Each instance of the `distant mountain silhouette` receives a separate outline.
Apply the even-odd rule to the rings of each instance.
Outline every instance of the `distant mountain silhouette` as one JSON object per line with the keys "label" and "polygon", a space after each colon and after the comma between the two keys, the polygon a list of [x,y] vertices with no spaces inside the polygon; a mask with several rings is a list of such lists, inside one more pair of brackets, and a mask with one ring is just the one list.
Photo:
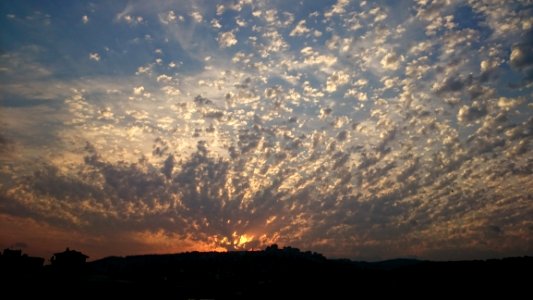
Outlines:
{"label": "distant mountain silhouette", "polygon": [[[360,298],[364,295],[381,296],[409,296],[429,298],[436,296],[494,296],[500,294],[508,298],[528,292],[533,268],[533,257],[523,257],[481,261],[435,262],[410,259],[398,259],[379,262],[360,262],[343,259],[328,259],[316,252],[301,252],[298,248],[286,247],[281,249],[274,245],[262,251],[208,252],[191,252],[176,254],[109,257],[84,264],[87,256],[78,251],[70,250],[54,254],[53,264],[35,269],[24,269],[28,276],[13,276],[13,269],[2,269],[2,281],[6,287],[16,289],[20,295],[101,297],[101,295],[121,297],[169,297],[173,299],[244,299],[302,298],[315,298],[319,296],[329,298]],[[0,261],[4,267],[11,252],[5,250]],[[29,289],[14,288],[21,285],[34,287]],[[59,264],[61,257],[69,257]],[[73,289],[81,294],[72,294]]]}

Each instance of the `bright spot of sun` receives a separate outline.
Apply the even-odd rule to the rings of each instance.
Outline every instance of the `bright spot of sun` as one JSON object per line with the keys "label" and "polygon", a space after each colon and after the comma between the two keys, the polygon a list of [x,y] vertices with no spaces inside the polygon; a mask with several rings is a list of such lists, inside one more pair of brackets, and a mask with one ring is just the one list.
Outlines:
{"label": "bright spot of sun", "polygon": [[233,244],[235,248],[239,248],[243,247],[248,243],[254,240],[254,236],[245,234],[240,235],[235,232],[232,235],[234,239],[233,240]]}
{"label": "bright spot of sun", "polygon": [[238,243],[238,246],[241,246],[253,240],[253,236],[241,235]]}

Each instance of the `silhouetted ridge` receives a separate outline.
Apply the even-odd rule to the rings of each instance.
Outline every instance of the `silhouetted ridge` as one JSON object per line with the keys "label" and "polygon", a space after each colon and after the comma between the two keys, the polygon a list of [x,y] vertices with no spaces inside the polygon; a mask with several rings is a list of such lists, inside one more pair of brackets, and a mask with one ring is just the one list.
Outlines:
{"label": "silhouetted ridge", "polygon": [[[507,297],[525,292],[529,284],[529,277],[521,274],[529,274],[533,266],[533,257],[523,257],[481,261],[436,262],[407,259],[398,259],[379,262],[359,262],[346,259],[328,259],[316,252],[301,252],[298,248],[286,247],[281,249],[273,245],[262,251],[206,252],[192,252],[173,254],[109,257],[85,264],[86,254],[71,250],[55,254],[53,264],[33,271],[24,268],[32,276],[19,277],[3,272],[4,282],[14,283],[6,286],[13,287],[21,283],[39,287],[21,291],[29,295],[36,292],[40,295],[68,296],[70,289],[83,290],[85,296],[97,297],[103,293],[110,296],[153,297],[165,296],[175,299],[229,299],[316,298],[317,294],[330,298],[346,298],[368,293],[374,296],[427,296],[438,291],[439,295],[455,296],[468,294],[477,296],[504,293]],[[0,260],[5,267],[6,259],[14,255],[9,249]]]}

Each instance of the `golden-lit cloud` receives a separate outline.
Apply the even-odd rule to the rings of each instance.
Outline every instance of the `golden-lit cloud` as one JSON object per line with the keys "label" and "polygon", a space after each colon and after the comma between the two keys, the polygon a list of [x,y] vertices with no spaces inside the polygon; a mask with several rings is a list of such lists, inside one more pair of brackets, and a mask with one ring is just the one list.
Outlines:
{"label": "golden-lit cloud", "polygon": [[524,5],[483,1],[465,3],[414,1],[384,2],[338,0],[331,3],[300,2],[289,5],[271,2],[235,1],[217,3],[189,1],[112,4],[97,1],[89,8],[72,3],[74,14],[68,33],[47,4],[9,5],[0,30],[2,41],[0,60],[0,247],[22,242],[30,245],[28,251],[48,254],[67,246],[79,248],[94,258],[107,255],[191,251],[218,251],[260,249],[274,242],[349,258],[374,259],[408,256],[447,259],[531,254],[531,207],[532,57],[531,19]]}

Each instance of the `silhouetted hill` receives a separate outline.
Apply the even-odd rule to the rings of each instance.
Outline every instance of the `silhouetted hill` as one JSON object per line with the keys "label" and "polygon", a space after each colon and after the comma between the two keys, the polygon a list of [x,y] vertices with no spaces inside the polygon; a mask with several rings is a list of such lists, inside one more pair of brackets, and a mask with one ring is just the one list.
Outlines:
{"label": "silhouetted hill", "polygon": [[379,262],[358,262],[345,259],[328,259],[317,253],[300,251],[290,247],[281,249],[268,247],[266,251],[234,252],[193,252],[176,254],[109,257],[88,263],[81,268],[60,268],[56,266],[47,266],[41,271],[23,280],[3,276],[3,282],[11,282],[10,288],[21,284],[39,288],[20,290],[28,295],[36,292],[41,295],[66,296],[73,295],[72,290],[83,291],[83,297],[98,297],[102,295],[122,297],[170,297],[174,299],[234,299],[313,298],[320,296],[331,298],[356,298],[364,295],[379,296],[405,296],[418,297],[451,296],[516,296],[528,291],[533,267],[533,257],[525,257],[480,261],[437,262],[408,259],[398,259]]}
{"label": "silhouetted hill", "polygon": [[[426,261],[419,260],[415,259],[410,259],[400,258],[398,259],[394,259],[382,261],[374,262],[357,261],[353,261],[352,264],[356,267],[362,269],[387,270],[391,270],[420,264],[426,262]],[[343,261],[349,261],[348,259]]]}

